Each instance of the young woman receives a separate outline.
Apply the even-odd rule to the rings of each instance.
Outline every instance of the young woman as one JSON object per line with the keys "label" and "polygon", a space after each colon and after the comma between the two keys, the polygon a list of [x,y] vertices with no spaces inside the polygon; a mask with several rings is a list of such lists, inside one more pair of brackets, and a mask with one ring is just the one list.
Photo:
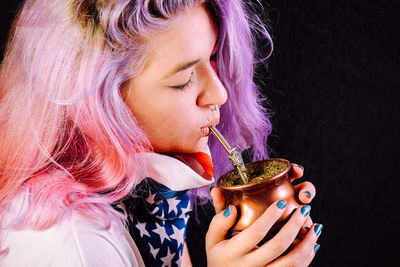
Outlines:
{"label": "young woman", "polygon": [[[208,127],[216,125],[231,143],[240,150],[253,146],[254,160],[268,157],[265,142],[271,128],[265,112],[257,100],[258,92],[252,81],[254,58],[254,40],[250,29],[257,29],[269,38],[266,31],[238,0],[200,1],[64,0],[27,0],[14,23],[0,74],[0,266],[165,266],[190,265],[190,259],[184,244],[187,221],[191,206],[190,197],[201,195],[204,188],[230,167],[229,160],[219,144],[210,138]],[[207,257],[210,266],[233,265],[307,265],[313,258],[321,226],[311,224],[308,205],[296,211],[284,228],[272,239],[259,248],[258,243],[286,208],[283,201],[275,203],[250,227],[230,240],[226,234],[236,219],[235,207],[224,207],[224,200],[220,191],[213,189],[212,194],[217,213],[210,226],[206,241]],[[309,182],[298,185],[300,200],[309,204],[316,190]],[[292,179],[302,176],[302,168],[293,164]],[[298,236],[299,230],[303,238],[289,251],[282,255]]]}

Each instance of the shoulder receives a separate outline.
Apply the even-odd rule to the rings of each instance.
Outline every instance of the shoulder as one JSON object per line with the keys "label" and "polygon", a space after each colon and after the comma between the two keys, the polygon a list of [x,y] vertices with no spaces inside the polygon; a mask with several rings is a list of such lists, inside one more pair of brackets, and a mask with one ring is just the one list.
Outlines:
{"label": "shoulder", "polygon": [[143,262],[136,246],[126,229],[119,229],[115,227],[108,229],[103,229],[96,225],[95,221],[75,214],[67,221],[63,221],[45,230],[37,231],[26,229],[15,231],[9,231],[5,233],[2,248],[8,248],[8,253],[0,257],[0,266],[6,266],[75,266],[143,266]]}

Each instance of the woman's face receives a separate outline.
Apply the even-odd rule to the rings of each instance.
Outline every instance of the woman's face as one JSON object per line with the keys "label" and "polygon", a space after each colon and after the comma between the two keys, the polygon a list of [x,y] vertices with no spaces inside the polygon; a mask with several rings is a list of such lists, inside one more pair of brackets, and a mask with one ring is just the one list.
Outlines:
{"label": "woman's face", "polygon": [[194,7],[178,15],[176,19],[168,30],[154,34],[149,39],[149,53],[143,71],[129,82],[129,87],[122,92],[125,101],[156,151],[161,152],[168,152],[191,153],[197,152],[205,146],[208,140],[208,126],[217,124],[219,120],[219,110],[213,110],[213,105],[223,105],[227,99],[227,92],[218,77],[216,66],[213,57],[217,51],[216,43],[218,34],[217,29],[210,16],[204,7]]}

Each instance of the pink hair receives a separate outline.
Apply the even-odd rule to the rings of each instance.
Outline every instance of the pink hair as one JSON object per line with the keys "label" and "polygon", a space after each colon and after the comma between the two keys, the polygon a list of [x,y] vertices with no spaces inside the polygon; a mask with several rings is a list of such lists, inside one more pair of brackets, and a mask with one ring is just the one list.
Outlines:
{"label": "pink hair", "polygon": [[[120,90],[124,84],[141,71],[146,54],[146,39],[149,33],[167,26],[177,12],[189,6],[205,4],[214,17],[220,29],[220,50],[217,57],[221,80],[229,93],[228,102],[223,106],[220,129],[233,145],[242,150],[251,146],[254,152],[254,159],[265,158],[267,154],[265,143],[271,127],[265,110],[258,101],[258,90],[253,81],[253,74],[255,41],[250,28],[256,29],[270,41],[270,37],[256,16],[246,13],[240,0],[150,0],[115,0],[111,1],[79,0],[58,0],[48,1],[26,0],[23,8],[14,23],[0,72],[0,218],[4,218],[9,210],[11,201],[21,192],[27,192],[26,209],[13,220],[0,222],[0,228],[22,228],[45,229],[73,210],[101,220],[106,228],[116,219],[121,219],[121,215],[109,206],[129,194],[135,186],[137,169],[141,167],[135,159],[135,153],[152,148],[120,96]],[[210,140],[217,175],[226,170],[229,161],[221,147],[215,140]]]}
{"label": "pink hair", "polygon": [[[72,1],[36,1],[28,0],[13,25],[12,33],[1,69],[0,78],[0,149],[0,219],[8,212],[6,207],[19,192],[24,189],[30,192],[28,200],[29,207],[24,217],[15,220],[6,227],[18,227],[23,226],[35,229],[44,229],[55,223],[63,213],[75,209],[89,216],[103,219],[105,228],[109,226],[113,218],[120,217],[108,204],[115,202],[130,193],[135,184],[135,152],[151,147],[118,93],[121,86],[132,74],[139,72],[138,66],[142,65],[144,53],[125,53],[120,57],[102,40],[101,30],[89,25],[82,27],[82,21],[74,21],[74,11]],[[124,64],[127,58],[135,62],[135,67]]]}

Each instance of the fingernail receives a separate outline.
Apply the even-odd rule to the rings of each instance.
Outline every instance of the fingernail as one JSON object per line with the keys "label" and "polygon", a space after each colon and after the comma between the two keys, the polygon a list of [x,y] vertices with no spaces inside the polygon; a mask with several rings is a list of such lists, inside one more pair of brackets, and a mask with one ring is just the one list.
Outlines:
{"label": "fingernail", "polygon": [[301,214],[305,217],[308,215],[311,209],[312,208],[308,205],[304,205],[301,209]]}
{"label": "fingernail", "polygon": [[223,212],[223,216],[225,217],[229,217],[231,213],[230,206],[228,206],[226,210]]}
{"label": "fingernail", "polygon": [[314,227],[314,231],[317,236],[319,235],[323,227],[323,225],[322,224],[318,224]]}
{"label": "fingernail", "polygon": [[309,199],[311,198],[311,192],[307,191],[304,191],[304,192]]}
{"label": "fingernail", "polygon": [[316,253],[320,247],[319,243],[318,245],[317,243],[314,247],[314,253]]}
{"label": "fingernail", "polygon": [[280,209],[284,209],[285,208],[287,204],[285,200],[279,200],[277,203],[277,207]]}
{"label": "fingernail", "polygon": [[310,229],[311,228],[307,226],[303,227],[305,228],[305,230],[309,231]]}

